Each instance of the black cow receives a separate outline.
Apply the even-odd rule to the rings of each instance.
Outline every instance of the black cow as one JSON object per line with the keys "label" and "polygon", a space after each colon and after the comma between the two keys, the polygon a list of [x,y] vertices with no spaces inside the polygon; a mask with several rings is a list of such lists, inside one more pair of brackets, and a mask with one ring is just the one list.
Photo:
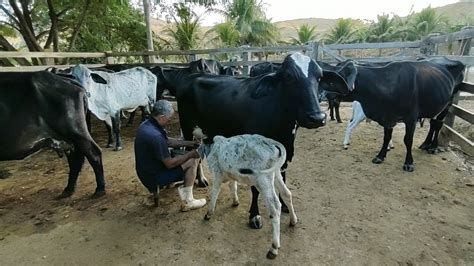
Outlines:
{"label": "black cow", "polygon": [[[280,69],[273,74],[249,78],[195,74],[185,76],[179,73],[163,72],[157,78],[168,86],[174,86],[174,92],[177,97],[181,127],[185,139],[191,140],[193,128],[198,125],[208,137],[206,141],[211,141],[215,135],[222,135],[228,137],[243,134],[259,134],[276,140],[283,144],[287,151],[287,161],[291,161],[294,151],[293,143],[294,139],[293,131],[296,123],[301,126],[308,128],[314,128],[325,125],[326,115],[320,111],[317,96],[318,82],[323,73],[321,69],[316,62],[298,53],[286,57]],[[250,211],[249,224],[252,228],[261,228],[262,225],[257,203],[258,197],[258,191],[252,186],[252,203]],[[334,88],[346,88],[339,93],[348,93],[348,87],[341,77],[333,73],[329,73],[322,78],[341,85]]]}
{"label": "black cow", "polygon": [[105,185],[102,162],[101,150],[91,137],[87,129],[85,118],[87,107],[87,101],[84,89],[67,79],[45,71],[27,73],[16,72],[6,73],[0,73],[0,161],[11,160],[20,160],[44,148],[51,148],[58,152],[61,156],[65,153],[67,157],[70,170],[67,186],[59,197],[68,197],[73,194],[78,176],[86,157],[95,171],[97,187],[94,196],[101,196],[105,194]]}
{"label": "black cow", "polygon": [[377,122],[384,127],[384,141],[381,150],[372,162],[377,164],[382,163],[386,156],[388,144],[392,134],[393,128],[398,121],[404,121],[406,130],[404,141],[407,151],[403,170],[408,171],[414,171],[413,159],[411,151],[416,122],[418,118],[432,118],[430,122],[430,131],[421,148],[431,150],[437,147],[437,137],[447,113],[453,95],[461,84],[463,79],[463,73],[465,66],[460,62],[442,58],[418,61],[393,62],[383,67],[357,66],[357,76],[353,93],[354,99],[360,102],[367,117]]}
{"label": "black cow", "polygon": [[281,63],[267,62],[260,62],[262,63],[258,63],[251,67],[249,75],[251,76],[249,77],[255,77],[261,75],[275,72],[281,67]]}

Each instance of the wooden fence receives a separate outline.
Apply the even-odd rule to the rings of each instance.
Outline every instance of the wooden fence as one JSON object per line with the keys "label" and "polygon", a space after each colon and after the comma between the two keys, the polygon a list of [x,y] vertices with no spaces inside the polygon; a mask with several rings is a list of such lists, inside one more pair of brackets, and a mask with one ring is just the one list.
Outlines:
{"label": "wooden fence", "polygon": [[[15,71],[34,71],[43,70],[49,67],[67,68],[72,65],[54,65],[55,59],[63,60],[92,58],[99,59],[103,64],[89,64],[88,67],[96,67],[119,62],[122,57],[142,57],[145,64],[155,62],[156,57],[175,56],[185,56],[190,60],[196,60],[200,54],[212,57],[223,54],[238,55],[242,60],[230,62],[221,62],[226,66],[244,66],[244,74],[248,74],[251,66],[261,62],[252,60],[252,55],[258,53],[262,58],[262,53],[280,54],[290,52],[301,51],[314,59],[332,62],[342,61],[346,59],[374,62],[412,59],[422,55],[428,56],[443,55],[451,59],[460,61],[468,67],[474,67],[474,56],[470,55],[471,41],[474,36],[474,27],[467,27],[458,32],[442,35],[431,35],[418,41],[406,42],[335,44],[326,45],[316,42],[305,45],[258,47],[248,47],[190,50],[126,52],[67,53],[61,52],[0,52],[0,58],[7,58],[13,62],[17,58],[25,58],[29,60],[33,58],[47,58],[48,65],[32,66],[0,67],[0,72]],[[440,141],[452,140],[458,144],[466,154],[474,156],[474,143],[452,128],[456,117],[463,119],[472,125],[474,118],[474,113],[459,106],[459,100],[474,100],[474,85],[470,84],[463,87],[460,92],[455,95],[453,105],[450,109],[443,129],[440,136]],[[378,51],[378,56],[344,56],[345,52],[372,50]],[[440,46],[448,43],[459,48],[459,52],[450,54],[440,53]],[[188,65],[185,63],[169,62],[152,63],[158,65]],[[382,55],[383,50],[393,51],[388,55]],[[278,59],[269,61],[281,62],[282,56]],[[469,73],[465,72],[467,77]]]}

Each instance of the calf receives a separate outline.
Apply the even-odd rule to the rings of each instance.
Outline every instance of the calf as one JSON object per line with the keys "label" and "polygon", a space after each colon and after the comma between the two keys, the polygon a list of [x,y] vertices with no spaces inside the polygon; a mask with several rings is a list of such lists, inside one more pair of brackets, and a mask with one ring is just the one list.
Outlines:
{"label": "calf", "polygon": [[272,222],[272,233],[273,235],[271,247],[267,254],[267,258],[273,259],[277,256],[280,245],[280,226],[281,204],[278,197],[278,192],[283,197],[289,208],[290,214],[290,225],[293,226],[297,224],[297,218],[293,208],[291,192],[284,183],[280,170],[286,160],[286,151],[284,146],[280,143],[271,139],[255,134],[251,135],[246,134],[227,138],[220,136],[215,136],[209,155],[207,156],[209,168],[213,176],[213,184],[211,194],[211,199],[208,212],[203,219],[209,220],[214,213],[217,199],[220,191],[221,184],[230,181],[229,185],[233,198],[233,206],[237,206],[240,203],[237,195],[237,182],[256,187],[263,196],[268,210],[269,216]]}

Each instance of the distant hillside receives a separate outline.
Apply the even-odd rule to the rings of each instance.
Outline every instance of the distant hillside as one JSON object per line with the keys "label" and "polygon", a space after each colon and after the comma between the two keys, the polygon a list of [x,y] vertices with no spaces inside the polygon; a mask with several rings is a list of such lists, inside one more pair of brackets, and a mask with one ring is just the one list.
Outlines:
{"label": "distant hillside", "polygon": [[[274,24],[280,29],[281,37],[282,40],[288,40],[292,37],[296,37],[296,29],[302,25],[305,24],[312,26],[316,25],[316,32],[319,37],[323,35],[335,25],[337,19],[309,18],[301,18],[303,19],[298,19],[275,22]],[[452,22],[456,22],[461,20],[465,17],[474,17],[474,0],[464,0],[456,3],[434,8],[438,14],[441,14],[448,18]],[[160,20],[152,20],[152,28],[155,33],[159,33],[162,38],[167,38],[163,34],[163,30],[166,29],[167,22]],[[212,27],[202,27],[203,34]],[[358,19],[359,24],[363,22]]]}

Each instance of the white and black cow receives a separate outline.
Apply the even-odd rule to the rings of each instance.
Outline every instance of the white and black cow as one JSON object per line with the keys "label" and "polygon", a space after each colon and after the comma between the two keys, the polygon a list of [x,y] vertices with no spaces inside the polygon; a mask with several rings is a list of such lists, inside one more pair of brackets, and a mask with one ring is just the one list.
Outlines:
{"label": "white and black cow", "polygon": [[[192,140],[192,132],[196,124],[200,126],[210,141],[217,135],[228,137],[244,134],[259,134],[277,141],[283,144],[287,152],[287,162],[292,160],[294,149],[294,137],[293,132],[296,123],[301,126],[308,128],[315,128],[325,125],[326,116],[320,109],[317,97],[318,83],[326,81],[342,85],[333,87],[341,89],[340,93],[348,93],[348,87],[344,80],[338,75],[334,73],[328,73],[323,76],[322,70],[315,61],[299,53],[295,53],[287,56],[278,71],[274,73],[250,78],[196,74],[185,75],[181,73],[166,71],[157,74],[159,82],[166,86],[177,97],[181,128],[185,139]],[[260,229],[262,225],[257,205],[258,191],[252,186],[252,205],[250,211],[250,227]]]}
{"label": "white and black cow", "polygon": [[284,183],[280,170],[283,165],[286,161],[286,154],[285,147],[280,143],[274,140],[255,134],[253,135],[245,134],[227,138],[220,136],[215,136],[209,153],[207,157],[209,168],[213,177],[213,182],[209,209],[204,220],[209,220],[214,213],[217,200],[220,190],[222,184],[230,181],[229,186],[231,190],[233,198],[233,206],[239,206],[239,201],[237,191],[237,182],[256,187],[264,197],[269,216],[272,222],[272,233],[273,237],[271,247],[267,254],[267,258],[273,259],[277,256],[280,245],[280,228],[281,204],[278,197],[280,193],[288,204],[290,216],[290,226],[296,225],[297,221],[297,217],[293,208],[291,192]]}
{"label": "white and black cow", "polygon": [[88,105],[89,110],[98,118],[104,121],[109,125],[108,130],[109,134],[108,147],[112,146],[112,134],[110,125],[115,135],[115,150],[121,150],[122,146],[120,136],[120,112],[122,109],[132,111],[141,106],[148,106],[156,101],[156,94],[157,78],[153,73],[146,69],[141,67],[137,67],[114,73],[98,71],[91,71],[86,66],[79,64],[71,69],[71,73],[85,89],[87,93]]}
{"label": "white and black cow", "polygon": [[87,128],[86,121],[87,101],[84,89],[70,80],[46,71],[38,72],[18,72],[0,73],[0,161],[13,160],[20,160],[44,148],[52,148],[61,156],[66,154],[70,170],[68,183],[60,197],[68,197],[73,194],[78,176],[84,162],[84,158],[87,158],[95,173],[97,186],[94,196],[101,196],[105,194],[105,184],[103,170],[101,150],[91,137]]}
{"label": "white and black cow", "polygon": [[407,171],[414,171],[413,159],[411,150],[416,123],[418,118],[432,118],[430,122],[430,132],[421,147],[429,150],[436,149],[438,144],[437,137],[446,115],[454,93],[462,83],[464,66],[461,62],[442,58],[428,60],[395,62],[379,67],[357,66],[357,73],[354,90],[352,92],[354,99],[361,103],[363,110],[367,117],[377,122],[384,127],[384,140],[381,150],[372,162],[378,164],[384,161],[387,151],[387,147],[392,135],[393,128],[398,121],[404,122],[406,131],[404,141],[407,151],[403,169]]}

